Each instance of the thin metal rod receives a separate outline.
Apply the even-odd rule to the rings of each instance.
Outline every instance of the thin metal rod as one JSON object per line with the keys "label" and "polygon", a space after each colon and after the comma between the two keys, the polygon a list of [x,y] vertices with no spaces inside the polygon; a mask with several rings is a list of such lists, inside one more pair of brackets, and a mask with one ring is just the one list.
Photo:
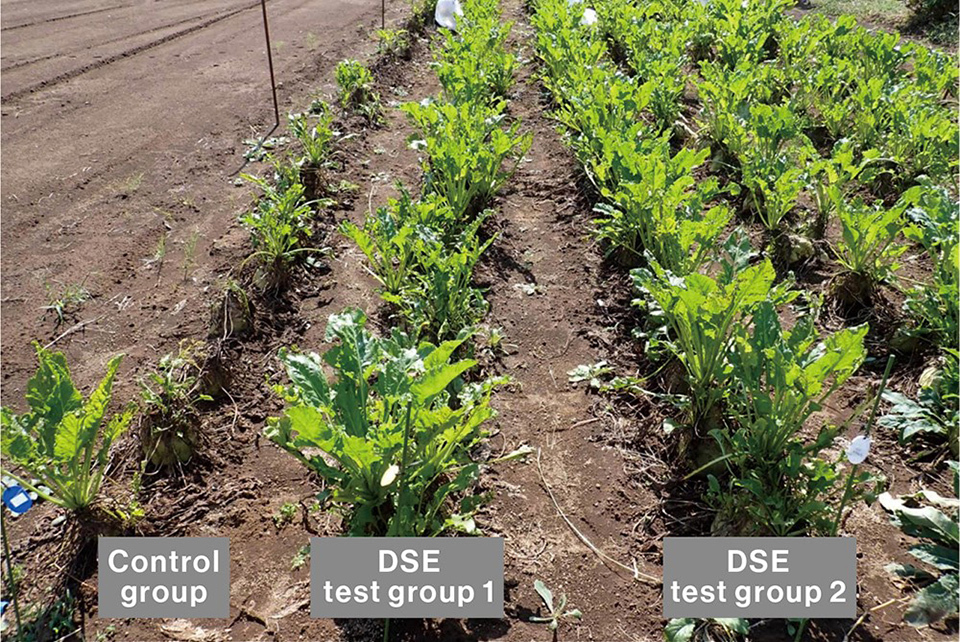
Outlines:
{"label": "thin metal rod", "polygon": [[2,536],[4,553],[7,569],[7,574],[17,625],[17,640],[22,639],[23,635],[23,630],[22,626],[18,600],[18,588],[13,578],[13,570],[5,522],[5,509],[0,505],[0,536]]}
{"label": "thin metal rod", "polygon": [[381,29],[385,31],[385,0],[381,0]]}
{"label": "thin metal rod", "polygon": [[280,123],[280,117],[275,78],[272,57],[272,51],[269,32],[266,5],[266,0],[261,0],[265,36],[266,40],[268,63],[269,67],[271,84],[275,116],[275,127],[278,127]]}

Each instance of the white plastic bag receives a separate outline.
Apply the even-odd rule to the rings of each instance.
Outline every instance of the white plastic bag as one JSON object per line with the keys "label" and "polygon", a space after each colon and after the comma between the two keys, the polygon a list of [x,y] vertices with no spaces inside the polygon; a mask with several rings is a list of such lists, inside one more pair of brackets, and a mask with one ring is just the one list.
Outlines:
{"label": "white plastic bag", "polygon": [[438,25],[445,28],[456,31],[456,16],[462,16],[463,12],[459,0],[438,0],[436,5],[435,14],[435,20]]}

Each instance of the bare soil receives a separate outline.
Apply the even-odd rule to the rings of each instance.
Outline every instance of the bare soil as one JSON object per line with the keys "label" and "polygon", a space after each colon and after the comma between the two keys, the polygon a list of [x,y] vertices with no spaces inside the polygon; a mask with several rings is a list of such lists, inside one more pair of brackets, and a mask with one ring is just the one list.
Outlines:
{"label": "bare soil", "polygon": [[[2,0],[2,209],[3,404],[22,408],[24,388],[35,367],[31,340],[65,351],[81,386],[93,385],[114,353],[127,354],[116,391],[120,401],[137,398],[136,378],[184,339],[206,340],[220,289],[250,250],[237,218],[252,202],[252,190],[233,185],[240,172],[264,171],[260,164],[244,162],[244,139],[265,135],[274,126],[258,2],[239,1]],[[393,640],[550,640],[547,629],[527,622],[541,607],[532,582],[540,578],[585,613],[582,624],[562,626],[559,639],[635,642],[662,639],[659,587],[635,579],[616,563],[659,577],[663,536],[704,534],[710,518],[696,485],[679,483],[681,465],[659,427],[669,410],[648,400],[604,398],[567,382],[568,370],[606,358],[627,374],[646,368],[630,338],[630,294],[623,270],[606,265],[590,236],[591,204],[579,185],[579,172],[547,116],[548,101],[528,61],[518,75],[508,111],[535,135],[529,155],[500,197],[486,232],[499,235],[476,275],[492,305],[487,323],[504,328],[506,354],[484,356],[483,369],[512,375],[517,383],[497,397],[489,449],[494,455],[528,443],[540,452],[539,458],[488,468],[481,482],[495,497],[477,520],[485,533],[505,537],[506,619],[394,623]],[[180,475],[147,479],[140,498],[147,515],[137,528],[142,535],[231,537],[231,618],[224,620],[113,620],[97,618],[95,551],[72,549],[50,506],[39,506],[10,527],[15,562],[26,570],[24,601],[50,600],[45,589],[69,587],[81,598],[75,637],[133,640],[380,640],[381,622],[310,620],[308,564],[294,570],[292,560],[311,535],[339,535],[337,515],[306,510],[319,485],[305,469],[260,436],[266,419],[282,408],[267,383],[283,381],[274,354],[285,344],[320,350],[327,317],[349,305],[363,308],[383,329],[390,322],[356,247],[334,232],[338,220],[361,221],[370,206],[384,205],[397,180],[416,189],[421,175],[416,154],[406,146],[409,124],[390,104],[429,97],[438,91],[426,40],[420,40],[410,60],[375,64],[387,122],[373,129],[359,119],[342,117],[340,130],[356,135],[340,144],[341,178],[359,184],[359,193],[318,224],[316,241],[332,250],[324,268],[305,272],[282,298],[257,296],[253,336],[212,342],[230,372],[229,395],[201,408],[207,447]],[[268,4],[282,113],[304,109],[315,92],[331,95],[334,64],[345,57],[376,60],[370,32],[379,26],[379,6],[371,1],[271,0]],[[891,560],[905,561],[903,538],[877,506],[856,508],[844,529],[859,538],[860,612],[904,595],[882,568]],[[869,616],[850,640],[954,640],[957,631],[940,626],[919,633],[899,623],[904,606],[896,603]],[[895,440],[881,436],[870,459],[897,493],[944,483],[906,461]],[[875,367],[849,383],[829,414],[847,416],[879,377]],[[505,1],[505,18],[517,21],[510,43],[532,58],[531,28],[518,0]],[[42,306],[76,283],[92,297],[68,311],[62,323]],[[840,642],[853,621],[814,622],[805,639]],[[132,437],[120,450],[114,479],[126,484],[138,461]],[[277,529],[271,517],[285,501],[303,506],[295,522]],[[782,621],[757,624],[755,640],[788,640]],[[398,27],[409,9],[401,2],[387,6],[388,21]],[[897,371],[901,386],[916,375],[916,366]],[[607,561],[590,552],[582,537],[604,552]]]}

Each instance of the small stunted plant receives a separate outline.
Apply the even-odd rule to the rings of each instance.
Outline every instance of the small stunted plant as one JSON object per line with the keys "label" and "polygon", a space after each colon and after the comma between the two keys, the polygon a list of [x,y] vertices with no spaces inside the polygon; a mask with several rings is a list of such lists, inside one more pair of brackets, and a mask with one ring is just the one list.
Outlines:
{"label": "small stunted plant", "polygon": [[300,169],[300,178],[304,185],[309,196],[315,198],[321,196],[325,189],[324,169],[328,166],[333,139],[336,134],[331,128],[333,117],[327,104],[322,101],[314,101],[310,111],[319,118],[314,123],[307,113],[288,114],[288,128],[302,146],[304,154],[298,162]]}
{"label": "small stunted plant", "polygon": [[86,400],[72,382],[66,359],[62,353],[53,353],[34,343],[40,367],[27,385],[28,412],[19,415],[5,406],[0,413],[2,432],[2,449],[4,457],[28,475],[4,468],[3,473],[50,502],[88,518],[94,509],[103,509],[107,516],[123,519],[127,517],[121,511],[105,507],[101,501],[100,490],[110,463],[110,447],[131,423],[135,409],[130,405],[119,414],[107,419],[107,408],[112,398],[112,388],[122,356],[113,357],[108,363],[106,376]]}
{"label": "small stunted plant", "polygon": [[202,392],[203,372],[196,358],[203,344],[186,341],[181,344],[177,352],[162,356],[155,370],[140,380],[141,394],[145,415],[141,424],[140,439],[145,461],[157,467],[170,467],[185,463],[190,460],[200,442],[199,423],[197,404],[204,401],[213,401],[212,397]]}
{"label": "small stunted plant", "polygon": [[849,311],[871,305],[878,285],[890,279],[899,268],[898,258],[908,249],[906,244],[897,242],[905,225],[902,206],[888,209],[880,205],[873,207],[867,205],[859,198],[851,200],[839,198],[836,203],[836,208],[842,228],[842,240],[832,249],[844,271],[832,285],[832,291],[840,305]]}
{"label": "small stunted plant", "polygon": [[[909,554],[934,571],[930,571],[910,564],[890,564],[885,568],[891,573],[922,586],[915,594],[903,617],[905,622],[914,627],[924,627],[944,618],[957,616],[960,605],[960,566],[957,552],[960,547],[960,527],[958,523],[960,504],[957,499],[945,498],[930,490],[923,490],[914,495],[896,498],[886,492],[879,497],[880,505],[891,515],[891,521],[906,534],[922,540],[908,549]],[[957,492],[957,462],[948,462],[954,472],[954,492]]]}
{"label": "small stunted plant", "polygon": [[[348,310],[329,318],[325,340],[337,343],[322,356],[281,350],[280,355],[292,385],[275,389],[287,403],[283,416],[269,420],[265,435],[325,480],[327,489],[323,495],[344,511],[348,533],[359,536],[434,536],[450,530],[476,532],[472,516],[485,499],[469,493],[480,471],[470,452],[484,434],[482,424],[495,415],[489,405],[490,395],[500,379],[465,385],[460,377],[476,363],[471,360],[451,360],[464,338],[438,344],[416,343],[397,330],[388,338],[375,337],[365,328],[366,318],[360,310]],[[324,368],[332,368],[333,376],[328,378]]]}
{"label": "small stunted plant", "polygon": [[76,313],[83,304],[91,298],[89,291],[85,288],[83,283],[78,284],[69,284],[64,286],[54,293],[49,284],[46,285],[49,301],[47,305],[43,307],[45,317],[47,312],[53,312],[56,317],[56,325],[59,326],[64,322],[66,316]]}
{"label": "small stunted plant", "polygon": [[339,89],[339,99],[342,107],[349,112],[361,114],[371,123],[377,123],[381,117],[381,107],[380,96],[374,89],[373,77],[369,69],[360,62],[355,60],[344,60],[339,63],[336,69],[336,79]]}
{"label": "small stunted plant", "polygon": [[559,599],[555,604],[553,593],[541,580],[535,580],[534,587],[547,609],[547,616],[532,616],[529,621],[537,623],[545,623],[548,629],[553,632],[555,640],[561,620],[582,620],[582,612],[578,609],[567,610],[567,595],[561,594]]}
{"label": "small stunted plant", "polygon": [[378,42],[377,53],[382,56],[398,59],[409,59],[411,48],[413,42],[409,31],[405,29],[377,29],[376,34]]}

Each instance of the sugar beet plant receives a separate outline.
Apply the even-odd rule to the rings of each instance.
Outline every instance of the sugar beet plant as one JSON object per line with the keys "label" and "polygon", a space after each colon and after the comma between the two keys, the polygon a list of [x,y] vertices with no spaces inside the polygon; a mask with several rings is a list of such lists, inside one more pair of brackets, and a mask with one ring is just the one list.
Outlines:
{"label": "sugar beet plant", "polygon": [[355,60],[344,60],[339,63],[336,69],[336,79],[339,90],[339,100],[342,108],[348,112],[362,115],[368,122],[373,123],[379,122],[382,117],[380,95],[375,91],[373,77],[369,69],[360,62]]}
{"label": "sugar beet plant", "polygon": [[[472,515],[482,503],[482,496],[469,494],[479,471],[469,452],[483,435],[482,424],[495,414],[488,402],[496,380],[465,385],[460,377],[476,362],[451,358],[464,338],[438,344],[418,343],[397,330],[388,338],[375,337],[365,327],[366,318],[359,310],[348,310],[329,318],[325,340],[337,343],[322,355],[281,350],[280,356],[292,385],[277,388],[287,405],[282,417],[270,420],[266,435],[326,481],[328,499],[344,510],[350,535],[434,536],[448,530],[475,531]],[[332,368],[333,377],[325,375],[325,367]]]}
{"label": "sugar beet plant", "polygon": [[310,223],[314,214],[310,204],[304,200],[304,186],[299,181],[299,168],[292,177],[282,173],[286,166],[280,161],[275,184],[263,178],[246,176],[262,190],[262,195],[251,212],[241,216],[241,222],[250,232],[254,251],[246,261],[255,260],[260,264],[255,280],[268,290],[279,290],[287,281],[294,267],[317,249],[305,244],[312,234]]}
{"label": "sugar beet plant", "polygon": [[26,400],[30,410],[20,415],[5,406],[0,413],[2,421],[2,446],[4,457],[17,467],[13,471],[5,467],[3,472],[46,500],[85,517],[98,509],[115,518],[126,517],[121,511],[104,505],[101,488],[109,467],[111,446],[128,427],[133,417],[134,407],[128,407],[118,414],[108,418],[107,409],[111,401],[113,385],[122,357],[115,357],[108,362],[106,375],[86,400],[73,383],[64,354],[51,352],[35,344],[39,367],[27,386]]}
{"label": "sugar beet plant", "polygon": [[413,201],[408,192],[402,191],[401,196],[366,219],[362,228],[346,221],[340,230],[355,242],[367,258],[373,274],[382,285],[381,296],[396,308],[407,325],[416,335],[438,341],[457,337],[463,329],[473,326],[481,319],[487,307],[481,290],[472,285],[473,270],[483,253],[495,239],[479,240],[479,229],[484,220],[483,216],[467,221],[458,220],[443,197],[431,193],[423,201]]}
{"label": "sugar beet plant", "polygon": [[519,133],[520,122],[515,122],[506,130],[502,128],[504,103],[500,101],[490,105],[480,102],[465,101],[456,103],[440,100],[421,103],[407,103],[402,107],[420,133],[411,139],[411,145],[424,153],[425,191],[434,192],[444,196],[454,211],[473,215],[484,208],[504,183],[513,173],[529,147],[531,135]]}

